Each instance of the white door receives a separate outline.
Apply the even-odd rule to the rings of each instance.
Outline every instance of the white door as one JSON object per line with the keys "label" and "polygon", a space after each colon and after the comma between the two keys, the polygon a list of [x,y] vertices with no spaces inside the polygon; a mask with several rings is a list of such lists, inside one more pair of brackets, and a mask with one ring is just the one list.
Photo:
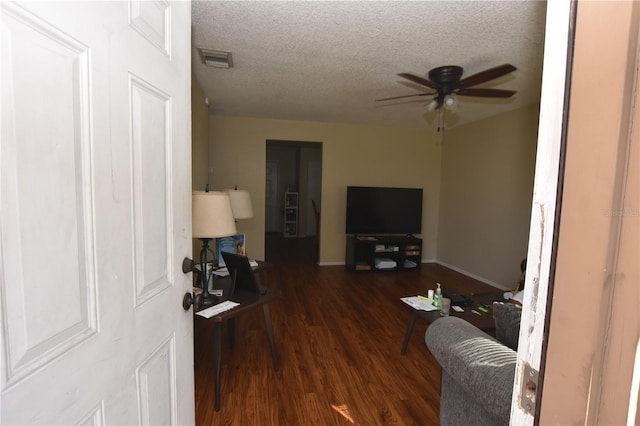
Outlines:
{"label": "white door", "polygon": [[181,260],[191,252],[190,147],[190,8],[189,2],[142,1],[86,2],[28,2],[16,4],[1,2],[1,93],[2,99],[0,229],[0,289],[2,315],[1,424],[194,424],[192,313],[181,309],[182,295],[191,288],[191,278],[180,271]]}

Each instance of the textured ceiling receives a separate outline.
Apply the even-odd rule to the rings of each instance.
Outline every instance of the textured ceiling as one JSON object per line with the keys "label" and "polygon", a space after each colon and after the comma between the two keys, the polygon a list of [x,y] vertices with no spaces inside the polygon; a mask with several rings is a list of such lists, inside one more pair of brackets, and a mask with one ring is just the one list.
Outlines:
{"label": "textured ceiling", "polygon": [[[192,6],[193,46],[192,58],[195,75],[210,103],[210,114],[313,121],[423,127],[433,127],[437,112],[427,112],[424,105],[430,98],[422,97],[380,103],[374,99],[419,93],[422,87],[396,76],[401,71],[426,77],[428,70],[440,65],[461,65],[464,69],[463,77],[508,62],[519,68],[514,73],[475,87],[491,87],[518,91],[508,100],[460,97],[456,113],[446,113],[446,124],[449,128],[539,102],[546,2],[540,1],[381,1],[287,1],[193,1]],[[197,52],[198,47],[232,51],[234,66],[231,70],[203,66]]]}

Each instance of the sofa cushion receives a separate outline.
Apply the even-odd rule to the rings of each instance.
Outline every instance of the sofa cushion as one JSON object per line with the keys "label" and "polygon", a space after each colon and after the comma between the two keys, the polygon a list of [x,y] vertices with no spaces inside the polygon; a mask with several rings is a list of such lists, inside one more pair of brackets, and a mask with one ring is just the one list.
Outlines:
{"label": "sofa cushion", "polygon": [[499,341],[515,351],[517,351],[522,310],[520,305],[512,303],[494,302],[493,305],[493,314],[495,323],[496,337]]}
{"label": "sofa cushion", "polygon": [[485,410],[481,403],[468,396],[467,392],[444,370],[442,370],[440,409],[440,426],[508,426],[509,422],[509,418],[498,418]]}

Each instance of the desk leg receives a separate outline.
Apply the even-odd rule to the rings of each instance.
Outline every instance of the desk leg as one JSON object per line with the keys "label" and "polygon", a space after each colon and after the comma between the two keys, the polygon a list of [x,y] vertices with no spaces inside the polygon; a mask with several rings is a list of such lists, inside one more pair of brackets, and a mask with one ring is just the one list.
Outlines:
{"label": "desk leg", "polygon": [[259,274],[259,278],[260,284],[261,286],[266,287],[265,281],[264,270],[260,270],[258,274]]}
{"label": "desk leg", "polygon": [[235,337],[235,318],[230,318],[227,320],[228,326],[228,335],[230,349],[234,347]]}
{"label": "desk leg", "polygon": [[220,411],[220,383],[221,361],[222,337],[222,322],[216,322],[214,332],[214,353],[215,375],[215,411]]}
{"label": "desk leg", "polygon": [[270,345],[272,356],[273,361],[274,371],[278,371],[279,367],[274,338],[270,313],[269,307],[267,303],[263,304],[263,308],[265,323]]}
{"label": "desk leg", "polygon": [[406,353],[407,347],[416,321],[418,316],[417,313],[414,312],[409,322],[404,341],[401,351],[401,355],[405,355]]}

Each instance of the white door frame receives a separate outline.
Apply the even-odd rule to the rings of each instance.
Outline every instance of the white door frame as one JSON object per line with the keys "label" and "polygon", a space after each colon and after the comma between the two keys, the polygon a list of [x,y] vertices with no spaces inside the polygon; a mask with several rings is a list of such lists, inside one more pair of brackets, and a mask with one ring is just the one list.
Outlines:
{"label": "white door frame", "polygon": [[[570,63],[569,51],[572,45],[573,31],[572,1],[568,0],[547,1],[547,9],[542,87],[535,175],[523,307],[511,408],[510,425],[533,425],[535,420],[533,413],[539,412],[540,404],[534,401],[540,401],[540,385],[544,372],[540,372],[543,357],[543,347],[549,290],[553,282],[557,237],[557,225],[562,173],[561,154],[564,142],[566,94]],[[522,392],[532,382],[525,372],[531,370],[540,373],[536,388]],[[527,393],[533,399],[527,400]]]}

